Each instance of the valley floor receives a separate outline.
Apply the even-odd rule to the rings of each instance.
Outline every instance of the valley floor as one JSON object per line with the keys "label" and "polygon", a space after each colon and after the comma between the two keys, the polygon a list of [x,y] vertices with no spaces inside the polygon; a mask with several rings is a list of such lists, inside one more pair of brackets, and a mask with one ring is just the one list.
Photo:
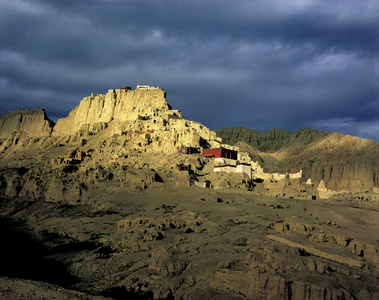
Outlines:
{"label": "valley floor", "polygon": [[128,192],[116,185],[109,184],[87,191],[88,199],[85,203],[47,202],[41,199],[3,198],[0,204],[2,239],[0,281],[0,299],[6,299],[127,299],[133,298],[159,299],[379,299],[379,203],[371,201],[343,200],[316,200],[272,198],[252,192],[235,190],[211,190],[194,187],[178,187],[155,183],[143,192]]}

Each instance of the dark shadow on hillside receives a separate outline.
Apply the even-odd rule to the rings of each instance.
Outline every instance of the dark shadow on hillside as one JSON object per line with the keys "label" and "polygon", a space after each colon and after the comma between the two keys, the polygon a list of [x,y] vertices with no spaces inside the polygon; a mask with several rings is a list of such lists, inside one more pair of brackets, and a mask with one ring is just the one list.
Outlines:
{"label": "dark shadow on hillside", "polygon": [[22,224],[0,216],[0,234],[1,238],[0,255],[0,276],[14,278],[27,279],[47,282],[60,285],[64,287],[77,282],[76,278],[67,272],[65,265],[52,259],[45,258],[47,251],[40,242],[32,238],[28,232],[22,229]]}
{"label": "dark shadow on hillside", "polygon": [[[110,297],[115,300],[132,299],[151,300],[155,298],[153,292],[146,292],[146,293],[139,291],[129,291],[124,287],[116,287],[108,290],[102,293],[102,296],[106,297]],[[165,299],[171,299],[175,299],[172,297],[170,297]]]}

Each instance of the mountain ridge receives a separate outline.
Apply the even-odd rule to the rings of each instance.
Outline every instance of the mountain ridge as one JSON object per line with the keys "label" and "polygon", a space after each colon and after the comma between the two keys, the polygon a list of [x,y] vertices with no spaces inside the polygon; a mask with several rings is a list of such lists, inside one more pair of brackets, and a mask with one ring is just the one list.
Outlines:
{"label": "mountain ridge", "polygon": [[[379,186],[379,145],[372,140],[360,138],[336,132],[330,133],[309,128],[303,128],[296,132],[291,132],[274,128],[267,132],[257,132],[253,130],[241,127],[229,127],[216,130],[216,134],[225,142],[233,145],[238,142],[243,142],[256,149],[257,153],[262,159],[262,163],[265,170],[271,172],[288,172],[294,169],[303,169],[304,178],[311,178],[312,182],[317,183],[324,179],[328,187],[335,190],[370,190],[375,186]],[[265,164],[265,159],[269,161]]]}

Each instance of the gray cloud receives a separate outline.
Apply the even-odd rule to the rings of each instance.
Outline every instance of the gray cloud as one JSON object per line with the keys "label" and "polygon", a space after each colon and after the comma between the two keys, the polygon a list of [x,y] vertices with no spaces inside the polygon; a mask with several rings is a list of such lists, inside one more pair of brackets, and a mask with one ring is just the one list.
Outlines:
{"label": "gray cloud", "polygon": [[229,126],[242,126],[263,131],[276,127],[294,131],[306,126],[329,131],[336,130],[366,138],[374,138],[378,143],[379,61],[378,57],[379,5],[374,1],[253,1],[193,1],[184,3],[177,1],[107,1],[95,0],[79,1],[16,0],[12,1],[0,0],[0,113],[19,108],[43,107],[53,119],[64,117],[86,96],[93,92],[104,93],[110,88],[147,83],[162,87],[168,92],[168,102],[175,108],[183,111],[184,117],[199,121],[213,129]]}

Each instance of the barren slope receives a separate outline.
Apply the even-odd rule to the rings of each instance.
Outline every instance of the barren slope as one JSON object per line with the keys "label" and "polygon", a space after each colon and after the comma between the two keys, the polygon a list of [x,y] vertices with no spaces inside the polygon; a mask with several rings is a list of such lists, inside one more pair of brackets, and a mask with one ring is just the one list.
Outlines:
{"label": "barren slope", "polygon": [[278,172],[294,171],[302,169],[304,179],[311,178],[316,185],[323,179],[329,189],[340,191],[361,192],[372,191],[373,187],[379,187],[379,145],[371,140],[364,140],[337,132],[333,133],[322,132],[312,129],[304,128],[297,132],[291,132],[273,129],[266,133],[239,127],[215,130],[224,142],[233,144],[237,142],[243,142],[254,148],[261,159],[265,169],[272,172]]}

